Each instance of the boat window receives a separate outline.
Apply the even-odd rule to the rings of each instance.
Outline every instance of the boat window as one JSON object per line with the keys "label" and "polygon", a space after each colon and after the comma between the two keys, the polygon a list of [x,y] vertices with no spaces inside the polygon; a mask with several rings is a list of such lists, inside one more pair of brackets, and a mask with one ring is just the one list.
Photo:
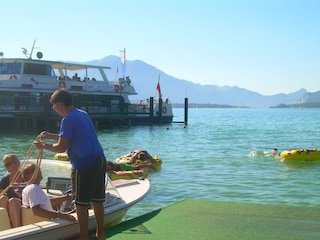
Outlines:
{"label": "boat window", "polygon": [[51,66],[49,65],[41,64],[25,63],[24,66],[24,74],[28,74],[39,75],[51,76],[52,72],[53,72]]}
{"label": "boat window", "polygon": [[6,110],[7,111],[15,110],[16,111],[43,111],[44,105],[44,100],[45,96],[43,93],[21,92],[7,92],[0,95],[0,111]]}
{"label": "boat window", "polygon": [[21,68],[21,63],[0,63],[0,74],[20,74]]}

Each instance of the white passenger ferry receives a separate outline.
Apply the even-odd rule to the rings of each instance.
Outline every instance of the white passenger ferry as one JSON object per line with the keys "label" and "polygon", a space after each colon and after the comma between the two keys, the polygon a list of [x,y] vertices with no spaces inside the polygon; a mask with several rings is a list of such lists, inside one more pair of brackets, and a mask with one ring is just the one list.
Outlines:
{"label": "white passenger ferry", "polygon": [[156,124],[171,123],[173,118],[172,107],[171,103],[160,98],[156,100],[152,97],[146,100],[134,103],[130,102],[129,96],[137,94],[129,76],[123,78],[119,78],[117,82],[108,80],[107,74],[111,67],[100,66],[58,61],[51,61],[41,60],[43,53],[37,52],[37,59],[27,58],[0,58],[0,119],[2,128],[7,130],[34,129],[49,129],[56,128],[60,118],[52,109],[49,103],[49,99],[53,91],[59,88],[65,88],[73,94],[75,106],[88,112],[97,128],[106,128],[121,125]]}

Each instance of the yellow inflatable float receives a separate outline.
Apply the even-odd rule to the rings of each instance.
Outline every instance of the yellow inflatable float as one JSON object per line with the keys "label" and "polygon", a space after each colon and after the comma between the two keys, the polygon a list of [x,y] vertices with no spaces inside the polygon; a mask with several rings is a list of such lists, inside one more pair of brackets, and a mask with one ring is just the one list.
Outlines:
{"label": "yellow inflatable float", "polygon": [[158,171],[161,169],[162,161],[159,157],[159,156],[156,155],[152,157],[146,150],[134,150],[129,153],[125,155],[119,157],[115,160],[114,161],[115,164],[127,164],[131,165],[136,169],[142,169],[149,172]]}
{"label": "yellow inflatable float", "polygon": [[313,149],[297,149],[287,150],[280,153],[280,157],[285,160],[294,160],[305,161],[309,161],[320,160],[320,151],[315,148]]}
{"label": "yellow inflatable float", "polygon": [[106,161],[106,171],[109,176],[111,180],[126,179],[143,179],[148,177],[148,173],[145,171],[141,169],[134,169],[134,167],[132,165],[121,163],[120,164],[114,163],[110,161]]}
{"label": "yellow inflatable float", "polygon": [[68,161],[69,160],[68,157],[67,153],[63,152],[65,153],[59,153],[55,154],[54,159],[55,160]]}
{"label": "yellow inflatable float", "polygon": [[[106,170],[111,180],[126,179],[137,179],[146,178],[148,177],[148,173],[141,169],[139,169],[135,170],[131,165],[123,164],[115,164],[108,161],[107,162],[107,168]],[[55,160],[66,161],[68,161],[68,157],[67,153],[56,153],[54,157]],[[108,165],[109,167],[111,163],[111,167],[112,168],[108,169]]]}
{"label": "yellow inflatable float", "polygon": [[111,180],[126,179],[143,179],[148,177],[148,173],[143,170],[133,170],[129,171],[112,171],[108,172],[108,174]]}

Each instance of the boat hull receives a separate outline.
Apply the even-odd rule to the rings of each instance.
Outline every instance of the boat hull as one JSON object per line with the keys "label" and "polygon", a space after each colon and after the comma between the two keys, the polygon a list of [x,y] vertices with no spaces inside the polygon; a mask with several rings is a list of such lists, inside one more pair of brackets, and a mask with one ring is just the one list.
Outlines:
{"label": "boat hull", "polygon": [[[71,238],[79,234],[78,227],[78,223],[67,223],[57,220],[52,220],[50,221],[44,221],[24,226],[3,231],[0,232],[0,239],[4,239],[8,240],[11,239],[22,239],[26,240],[28,239],[32,240],[37,239],[55,240],[60,239],[66,239]],[[110,227],[120,223],[121,222],[129,207],[121,209],[120,211],[109,214],[106,214],[104,218],[106,227]],[[95,218],[91,217],[88,224],[89,230],[95,229]]]}

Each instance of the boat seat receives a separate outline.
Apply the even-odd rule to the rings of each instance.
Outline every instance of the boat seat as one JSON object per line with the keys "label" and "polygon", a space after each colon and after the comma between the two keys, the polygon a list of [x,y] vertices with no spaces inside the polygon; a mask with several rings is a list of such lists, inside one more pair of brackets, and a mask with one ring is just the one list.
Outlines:
{"label": "boat seat", "polygon": [[1,221],[0,226],[0,231],[8,229],[12,228],[11,227],[10,220],[8,214],[7,209],[3,208],[0,207],[0,217]]}
{"label": "boat seat", "polygon": [[22,217],[22,225],[26,225],[42,221],[48,220],[48,218],[45,218],[34,215],[32,209],[29,208],[25,206],[22,206],[22,213],[21,211]]}

